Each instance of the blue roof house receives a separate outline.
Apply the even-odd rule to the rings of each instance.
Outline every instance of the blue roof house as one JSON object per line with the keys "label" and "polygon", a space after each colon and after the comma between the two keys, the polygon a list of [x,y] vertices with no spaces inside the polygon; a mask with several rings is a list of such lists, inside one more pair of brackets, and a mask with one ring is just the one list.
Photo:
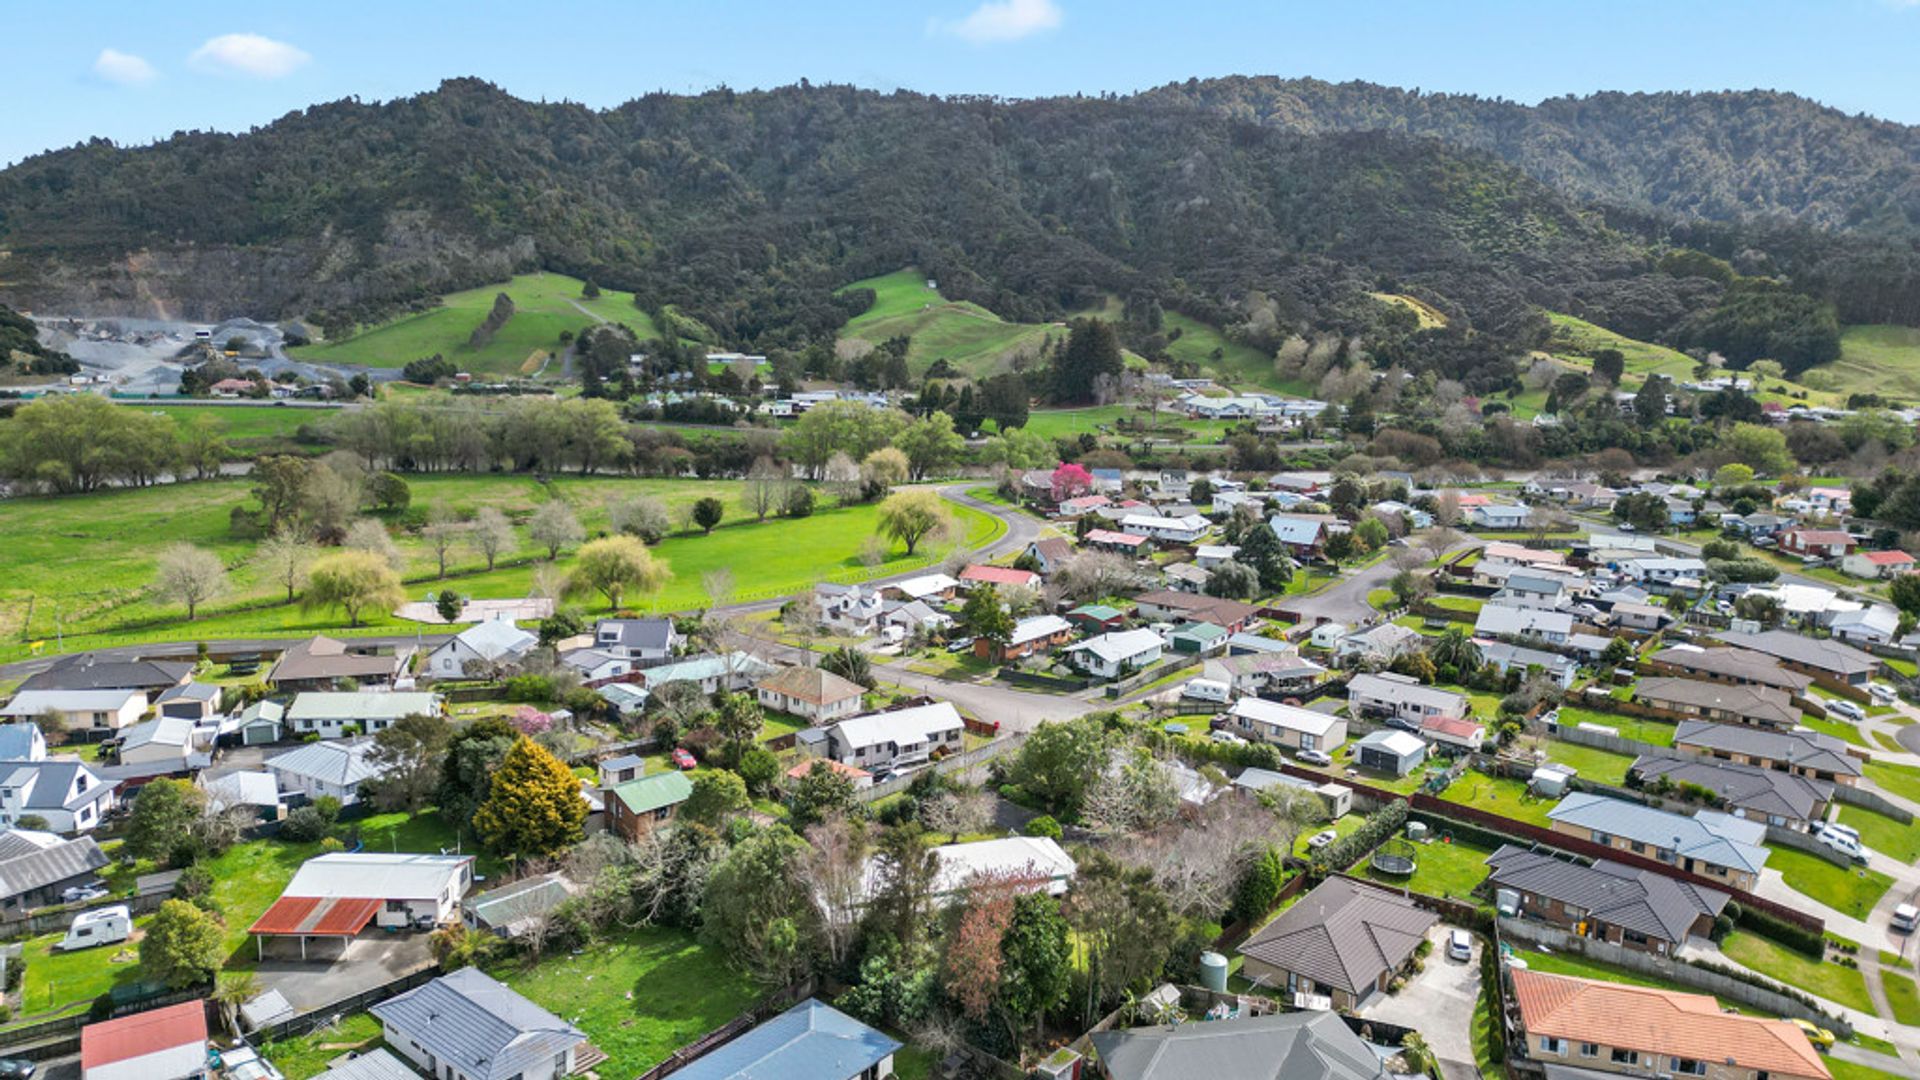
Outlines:
{"label": "blue roof house", "polygon": [[816,999],[808,999],[674,1072],[674,1080],[861,1080],[867,1077],[885,1077],[893,1071],[893,1055],[903,1044]]}

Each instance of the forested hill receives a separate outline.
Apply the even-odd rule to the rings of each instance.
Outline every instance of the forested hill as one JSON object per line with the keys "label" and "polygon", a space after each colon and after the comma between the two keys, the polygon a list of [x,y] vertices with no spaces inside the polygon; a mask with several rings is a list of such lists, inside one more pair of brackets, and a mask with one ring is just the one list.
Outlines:
{"label": "forested hill", "polygon": [[1534,106],[1466,95],[1428,93],[1359,82],[1335,84],[1309,79],[1234,77],[1172,84],[1140,95],[1141,100],[1206,108],[1230,117],[1297,132],[1384,131],[1426,136],[1497,155],[1550,186],[1578,198],[1718,220],[1781,215],[1814,225],[1891,234],[1920,234],[1920,130],[1864,116],[1851,116],[1796,95],[1760,90],[1710,93],[1610,93],[1551,99]]}
{"label": "forested hill", "polygon": [[[631,292],[651,311],[672,304],[734,343],[773,347],[829,338],[861,302],[832,292],[846,282],[913,265],[940,279],[942,292],[1023,322],[1055,318],[1109,295],[1154,302],[1221,325],[1253,320],[1255,331],[1314,325],[1356,329],[1380,313],[1368,290],[1414,293],[1466,326],[1519,346],[1544,330],[1535,305],[1718,347],[1705,318],[1724,302],[1727,264],[1661,261],[1675,244],[1701,248],[1744,274],[1778,275],[1809,296],[1840,303],[1849,322],[1920,317],[1920,276],[1910,249],[1881,246],[1869,262],[1808,227],[1763,236],[1721,226],[1677,227],[1658,215],[1604,215],[1484,152],[1388,132],[1299,132],[1158,94],[1118,100],[1055,99],[1010,103],[800,85],[767,92],[648,96],[611,110],[522,101],[478,80],[454,80],[427,94],[378,105],[347,101],[315,106],[243,135],[189,134],[130,150],[98,142],[35,157],[0,174],[0,298],[31,309],[305,317],[336,327],[531,268],[558,270]],[[1795,309],[1772,320],[1831,324],[1833,315]]]}

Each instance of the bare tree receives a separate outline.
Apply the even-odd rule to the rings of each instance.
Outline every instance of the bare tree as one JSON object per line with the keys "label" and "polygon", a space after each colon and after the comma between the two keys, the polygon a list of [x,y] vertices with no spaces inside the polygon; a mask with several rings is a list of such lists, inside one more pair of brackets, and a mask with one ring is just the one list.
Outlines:
{"label": "bare tree", "polygon": [[1463,539],[1462,534],[1449,526],[1439,525],[1425,532],[1421,540],[1422,547],[1429,552],[1430,560],[1438,560]]}
{"label": "bare tree", "polygon": [[537,543],[547,548],[549,559],[554,559],[562,548],[579,542],[585,538],[584,530],[569,506],[557,498],[543,504],[536,510],[529,523],[529,535]]}
{"label": "bare tree", "polygon": [[846,452],[835,452],[825,465],[824,478],[827,487],[841,504],[849,504],[859,497],[862,490],[863,480],[859,465]]}
{"label": "bare tree", "polygon": [[500,555],[512,549],[515,538],[511,523],[503,512],[493,507],[485,507],[480,510],[468,532],[467,540],[477,552],[484,557],[489,571],[493,570]]}
{"label": "bare tree", "polygon": [[1436,524],[1449,528],[1457,526],[1461,519],[1460,495],[1456,490],[1448,489],[1443,491],[1436,497],[1434,515]]}
{"label": "bare tree", "polygon": [[1129,863],[1149,868],[1176,908],[1191,914],[1222,911],[1230,904],[1246,867],[1269,845],[1288,849],[1299,830],[1299,823],[1245,798],[1220,798],[1207,805],[1185,827],[1168,827],[1119,839],[1114,850],[1117,857]]}
{"label": "bare tree", "polygon": [[867,837],[864,823],[837,815],[806,830],[809,845],[800,862],[799,873],[819,915],[822,935],[830,959],[837,965],[844,959],[857,935],[866,900]]}
{"label": "bare tree", "polygon": [[346,530],[343,546],[349,549],[370,552],[380,557],[397,573],[404,573],[406,562],[405,557],[395,544],[385,525],[375,519],[361,518],[353,522]]}
{"label": "bare tree", "polygon": [[1104,552],[1080,552],[1065,562],[1055,579],[1064,595],[1080,602],[1129,591],[1137,584],[1140,574],[1134,564],[1122,556]]}
{"label": "bare tree", "polygon": [[189,544],[180,543],[171,546],[160,554],[157,566],[155,589],[162,598],[186,604],[188,621],[195,619],[199,605],[223,592],[228,585],[225,567],[217,555]]}
{"label": "bare tree", "polygon": [[287,602],[292,603],[297,592],[306,584],[308,568],[316,554],[314,547],[289,529],[283,527],[263,541],[256,550],[254,562],[262,576],[285,588]]}
{"label": "bare tree", "polygon": [[444,578],[454,549],[461,539],[465,529],[451,510],[443,506],[435,506],[429,513],[429,523],[421,531],[422,538],[436,559],[438,577]]}
{"label": "bare tree", "polygon": [[742,501],[745,508],[756,515],[757,520],[764,522],[769,513],[784,503],[789,474],[785,472],[768,457],[761,457],[754,462],[747,474],[742,493]]}
{"label": "bare tree", "polygon": [[736,589],[734,572],[726,566],[703,572],[701,576],[702,587],[709,599],[709,608],[725,607]]}
{"label": "bare tree", "polygon": [[950,844],[958,841],[960,836],[985,830],[993,823],[994,797],[982,790],[957,791],[942,792],[923,801],[919,813],[920,820],[930,831],[948,834]]}

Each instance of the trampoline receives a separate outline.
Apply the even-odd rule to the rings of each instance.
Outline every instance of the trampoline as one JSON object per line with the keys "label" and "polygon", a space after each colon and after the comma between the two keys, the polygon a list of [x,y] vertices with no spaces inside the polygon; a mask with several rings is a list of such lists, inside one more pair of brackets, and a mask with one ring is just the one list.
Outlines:
{"label": "trampoline", "polygon": [[1371,856],[1370,865],[1377,872],[1389,876],[1408,877],[1415,873],[1417,866],[1416,848],[1411,842],[1403,838],[1395,838],[1382,845]]}

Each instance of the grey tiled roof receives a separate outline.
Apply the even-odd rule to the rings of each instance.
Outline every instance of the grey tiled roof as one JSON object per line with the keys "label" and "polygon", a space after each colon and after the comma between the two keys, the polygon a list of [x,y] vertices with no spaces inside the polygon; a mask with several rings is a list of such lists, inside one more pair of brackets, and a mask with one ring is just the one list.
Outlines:
{"label": "grey tiled roof", "polygon": [[1590,866],[1550,853],[1531,851],[1508,845],[1497,850],[1485,861],[1491,869],[1490,882],[1577,906],[1601,921],[1672,943],[1683,943],[1691,926],[1700,915],[1717,916],[1730,898],[1725,893],[1602,859]]}
{"label": "grey tiled roof", "polygon": [[88,874],[107,865],[109,861],[92,837],[82,837],[13,853],[0,861],[0,896],[12,897],[49,885]]}
{"label": "grey tiled roof", "polygon": [[1324,1011],[1305,1011],[1265,1016],[1097,1032],[1091,1038],[1104,1066],[1116,1080],[1188,1080],[1207,1077],[1216,1080],[1375,1080],[1386,1076],[1382,1059],[1336,1014]]}
{"label": "grey tiled roof", "polygon": [[1715,759],[1642,756],[1635,761],[1628,772],[1649,780],[1663,776],[1677,784],[1682,782],[1698,784],[1720,795],[1730,807],[1764,815],[1810,820],[1817,809],[1831,798],[1833,784],[1781,771]]}
{"label": "grey tiled roof", "polygon": [[1381,973],[1397,969],[1412,953],[1438,918],[1405,899],[1340,878],[1329,878],[1252,936],[1239,949],[1242,954],[1354,994],[1364,994]]}
{"label": "grey tiled roof", "polygon": [[1674,742],[1676,748],[1739,753],[1811,769],[1853,776],[1863,775],[1860,762],[1847,753],[1841,740],[1819,732],[1777,731],[1744,725],[1724,724],[1701,720],[1683,720],[1676,727]]}

